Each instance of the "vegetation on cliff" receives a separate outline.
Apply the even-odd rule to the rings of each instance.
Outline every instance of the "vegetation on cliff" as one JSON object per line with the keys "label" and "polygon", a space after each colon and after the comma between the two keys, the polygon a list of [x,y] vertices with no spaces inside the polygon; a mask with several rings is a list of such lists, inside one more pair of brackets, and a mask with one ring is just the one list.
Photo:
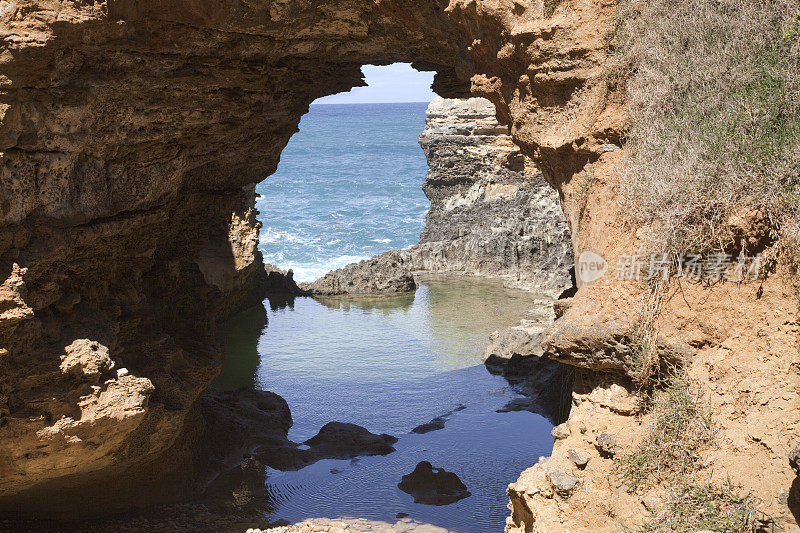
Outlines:
{"label": "vegetation on cliff", "polygon": [[694,471],[698,460],[698,451],[711,440],[713,433],[713,425],[709,414],[704,411],[697,401],[698,394],[690,385],[685,375],[677,371],[661,383],[661,388],[657,390],[646,404],[646,408],[653,417],[649,435],[634,452],[620,459],[620,474],[630,489],[635,490],[666,480],[673,480],[677,477],[686,475]]}
{"label": "vegetation on cliff", "polygon": [[651,418],[649,433],[636,449],[620,458],[617,465],[619,475],[631,491],[640,492],[661,484],[668,490],[662,503],[649,507],[650,514],[637,529],[642,532],[654,533],[671,531],[690,532],[701,530],[728,532],[752,531],[756,502],[748,495],[741,495],[732,483],[718,485],[702,480],[700,453],[714,439],[714,425],[711,413],[698,402],[699,392],[690,382],[682,370],[674,369],[669,377],[658,383],[658,387],[645,404],[646,411]]}
{"label": "vegetation on cliff", "polygon": [[[743,1],[739,0],[622,0],[611,45],[617,53],[611,81],[626,83],[631,122],[626,144],[634,154],[627,170],[622,193],[634,227],[648,226],[647,244],[658,253],[756,252],[776,231],[796,248],[800,238],[800,33],[796,29],[800,5],[796,0]],[[752,235],[753,224],[762,234]]]}

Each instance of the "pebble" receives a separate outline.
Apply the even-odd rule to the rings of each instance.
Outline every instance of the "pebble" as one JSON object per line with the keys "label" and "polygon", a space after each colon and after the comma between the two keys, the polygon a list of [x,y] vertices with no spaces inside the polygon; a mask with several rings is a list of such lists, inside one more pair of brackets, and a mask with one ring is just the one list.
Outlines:
{"label": "pebble", "polygon": [[555,471],[548,473],[547,476],[553,486],[559,494],[568,495],[576,486],[579,480],[580,479],[570,476],[559,470],[555,470]]}
{"label": "pebble", "polygon": [[551,435],[555,438],[560,440],[566,438],[570,436],[570,429],[569,424],[566,422],[561,424],[554,427],[551,432]]}
{"label": "pebble", "polygon": [[599,435],[596,439],[596,446],[599,451],[605,456],[613,456],[616,451],[616,441],[615,437],[604,432]]}

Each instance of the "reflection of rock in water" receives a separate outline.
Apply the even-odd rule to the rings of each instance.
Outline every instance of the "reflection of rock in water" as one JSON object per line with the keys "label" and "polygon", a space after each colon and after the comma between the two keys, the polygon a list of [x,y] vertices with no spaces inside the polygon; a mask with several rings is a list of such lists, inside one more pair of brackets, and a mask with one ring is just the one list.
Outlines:
{"label": "reflection of rock in water", "polygon": [[300,446],[286,438],[292,423],[291,413],[284,399],[274,393],[249,389],[222,392],[211,389],[203,397],[204,433],[199,440],[202,444],[195,458],[201,484],[208,484],[201,501],[212,503],[217,508],[250,508],[270,512],[272,496],[265,490],[266,466],[280,470],[297,470],[323,459],[345,459],[365,455],[383,455],[393,452],[397,438],[386,434],[377,435],[358,425],[336,422],[327,423],[317,435]]}
{"label": "reflection of rock in water", "polygon": [[428,107],[426,125],[419,140],[429,165],[423,189],[431,204],[419,243],[406,250],[392,250],[367,260],[345,266],[304,287],[316,294],[381,293],[415,289],[412,273],[464,273],[503,279],[555,297],[570,285],[568,271],[573,262],[572,247],[568,226],[561,209],[557,192],[546,182],[531,160],[524,156],[509,134],[508,126],[498,123],[494,105],[483,98],[455,99],[436,98]]}
{"label": "reflection of rock in water", "polygon": [[350,264],[341,269],[332,271],[312,283],[303,284],[303,289],[312,292],[316,296],[349,294],[353,295],[364,294],[389,294],[401,292],[413,291],[417,286],[413,276],[409,269],[410,265],[405,263],[401,255],[383,254],[370,259]]}
{"label": "reflection of rock in water", "polygon": [[571,393],[573,377],[573,367],[550,359],[545,356],[513,354],[510,358],[502,358],[492,354],[484,363],[491,373],[503,376],[522,397],[512,400],[497,412],[524,411],[535,412],[547,417],[554,425],[562,423],[569,415],[571,404]]}
{"label": "reflection of rock in water", "polygon": [[471,495],[467,488],[457,475],[440,468],[434,468],[427,460],[418,464],[412,473],[403,476],[398,486],[403,491],[413,496],[415,503],[420,503],[428,505],[448,505]]}
{"label": "reflection of rock in water", "polygon": [[294,309],[294,301],[297,296],[308,296],[310,293],[300,288],[294,280],[292,270],[285,271],[271,264],[265,264],[266,275],[265,290],[272,312],[285,308]]}
{"label": "reflection of rock in water", "polygon": [[[431,341],[430,346],[441,366],[445,368],[461,368],[466,357],[472,359],[471,364],[479,364],[484,354],[489,334],[499,328],[504,328],[518,323],[520,317],[532,313],[542,305],[548,305],[550,300],[530,293],[505,287],[501,281],[463,276],[426,275],[420,278],[423,284],[417,292],[425,295],[424,302],[427,308],[428,328],[427,334]],[[540,321],[538,314],[531,320]],[[540,304],[540,300],[547,300],[546,304]]]}
{"label": "reflection of rock in water", "polygon": [[394,312],[401,311],[408,311],[414,302],[415,296],[414,291],[394,294],[380,295],[330,296],[315,296],[315,300],[330,309],[339,310],[349,312],[354,309],[369,312],[379,312],[387,315]]}
{"label": "reflection of rock in water", "polygon": [[256,387],[255,381],[260,358],[258,350],[258,343],[264,329],[268,323],[268,317],[264,306],[260,304],[235,315],[224,324],[224,331],[226,359],[220,374],[214,381],[214,386],[219,389],[224,390],[236,389],[242,386]]}

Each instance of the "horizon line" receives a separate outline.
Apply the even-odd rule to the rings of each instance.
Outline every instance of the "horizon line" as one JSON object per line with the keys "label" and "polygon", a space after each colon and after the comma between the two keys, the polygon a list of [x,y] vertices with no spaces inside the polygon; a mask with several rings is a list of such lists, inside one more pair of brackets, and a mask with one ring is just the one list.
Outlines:
{"label": "horizon line", "polygon": [[431,101],[400,101],[398,102],[313,102],[308,105],[359,105],[382,104],[429,104]]}

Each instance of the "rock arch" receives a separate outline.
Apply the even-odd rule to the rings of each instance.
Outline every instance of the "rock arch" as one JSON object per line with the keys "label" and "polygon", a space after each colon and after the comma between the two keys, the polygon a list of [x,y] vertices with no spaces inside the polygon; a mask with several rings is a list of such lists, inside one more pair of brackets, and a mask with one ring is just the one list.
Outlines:
{"label": "rock arch", "polygon": [[[280,154],[312,100],[361,84],[360,65],[411,61],[418,69],[438,71],[433,88],[442,96],[480,95],[492,100],[517,141],[559,190],[577,247],[580,238],[578,201],[572,199],[570,179],[587,164],[611,164],[624,124],[618,99],[602,77],[607,23],[614,10],[613,2],[516,0],[98,0],[24,0],[0,5],[0,152],[0,510],[34,513],[40,508],[77,513],[172,499],[190,489],[191,457],[187,450],[202,428],[195,407],[223,357],[214,325],[228,313],[260,298],[261,259],[258,252],[253,184],[275,171]],[[97,363],[94,346],[108,358]],[[89,350],[75,358],[71,346]],[[79,361],[63,371],[63,360]]]}

